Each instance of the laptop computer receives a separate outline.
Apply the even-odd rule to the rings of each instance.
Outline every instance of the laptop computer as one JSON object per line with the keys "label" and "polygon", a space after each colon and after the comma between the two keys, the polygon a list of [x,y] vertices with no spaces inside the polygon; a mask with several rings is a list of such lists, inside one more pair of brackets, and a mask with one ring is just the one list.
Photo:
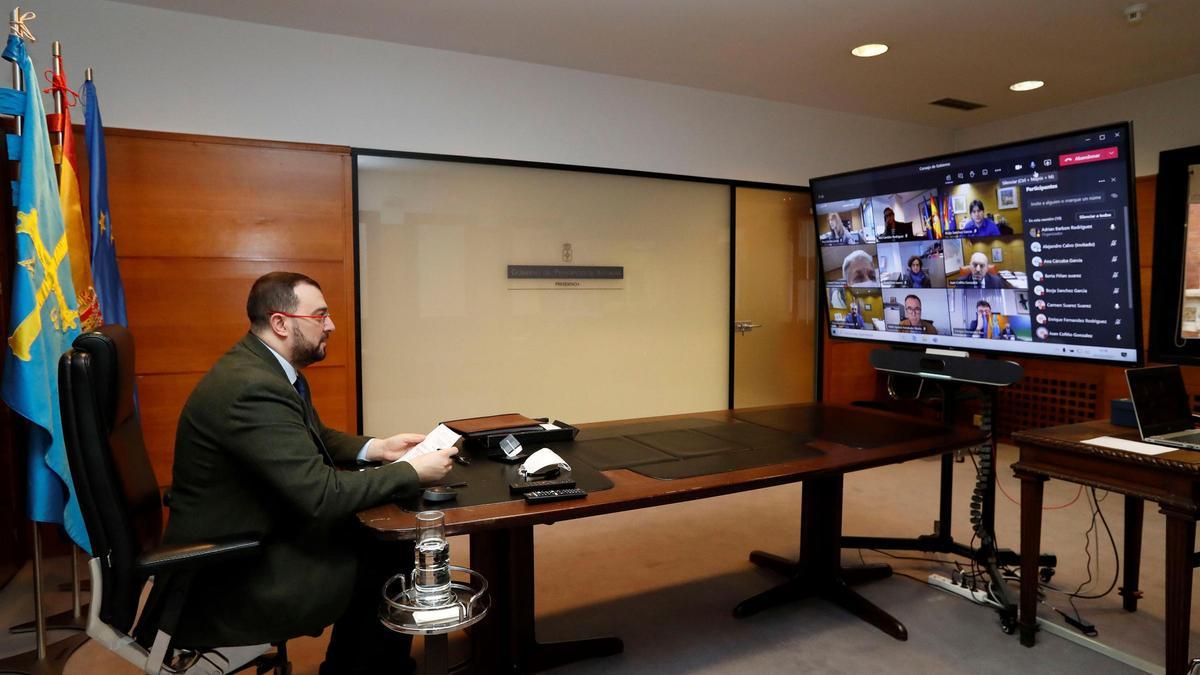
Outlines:
{"label": "laptop computer", "polygon": [[1126,377],[1140,434],[1144,441],[1169,446],[1200,450],[1200,430],[1196,430],[1190,403],[1179,366],[1170,365],[1141,368],[1126,369]]}

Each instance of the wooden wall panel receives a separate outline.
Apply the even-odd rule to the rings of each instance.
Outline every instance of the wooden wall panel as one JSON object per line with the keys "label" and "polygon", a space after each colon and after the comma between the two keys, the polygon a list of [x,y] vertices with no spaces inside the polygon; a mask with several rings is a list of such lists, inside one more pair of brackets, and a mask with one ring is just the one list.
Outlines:
{"label": "wooden wall panel", "polygon": [[[184,403],[203,373],[195,372],[186,374],[152,375],[139,375],[137,379],[139,398],[139,409],[146,446],[159,486],[170,486],[173,462],[174,438],[179,417]],[[139,343],[138,352],[142,351]]]}
{"label": "wooden wall panel", "polygon": [[1150,296],[1152,289],[1152,265],[1155,216],[1156,175],[1137,178],[1135,186],[1137,203],[1136,207],[1138,230],[1139,263],[1142,306],[1143,347],[1148,345]]}
{"label": "wooden wall panel", "polygon": [[332,146],[295,145],[269,142],[245,142],[233,139],[119,130],[113,130],[106,136],[111,181],[120,175],[138,177],[139,201],[127,204],[131,208],[159,213],[179,209],[216,213],[237,212],[260,218],[283,214],[323,213],[337,215],[341,205],[328,199],[340,193],[341,185],[330,183],[329,178],[338,174],[342,159],[348,157],[348,149]]}
{"label": "wooden wall panel", "polygon": [[[1006,356],[1024,366],[1027,382],[1005,391],[1002,396],[1001,409],[1011,411],[1008,422],[1001,420],[1001,435],[1023,428],[1045,426],[1066,421],[1109,417],[1109,399],[1127,396],[1124,367]],[[843,340],[833,340],[825,337],[823,396],[826,401],[839,402],[873,398],[884,392],[881,381],[867,361],[869,351],[880,346]],[[1148,343],[1149,300],[1152,289],[1152,254],[1156,180],[1154,175],[1136,179],[1135,190],[1142,310],[1143,346]],[[1200,369],[1184,369],[1190,391],[1200,392],[1200,372],[1191,373]],[[1030,406],[1043,406],[1042,414],[1026,410]]]}
{"label": "wooden wall panel", "polygon": [[307,274],[320,283],[328,301],[336,328],[331,337],[326,359],[321,365],[345,365],[347,351],[353,351],[353,344],[347,344],[341,328],[354,320],[345,298],[352,290],[343,284],[341,262],[307,262],[272,260],[121,258],[120,262],[129,308],[130,327],[138,343],[138,373],[175,373],[204,371],[249,329],[244,304],[252,280],[265,273],[282,268]]}
{"label": "wooden wall panel", "polygon": [[123,257],[178,256],[225,258],[234,250],[238,259],[344,260],[340,174],[347,159],[344,155],[319,151],[121,136],[108,142],[109,164],[137,182],[135,198],[120,201],[112,194],[112,207],[122,229],[118,249]]}
{"label": "wooden wall panel", "polygon": [[887,347],[887,345],[830,338],[827,333],[821,340],[825,350],[822,371],[822,401],[830,403],[849,403],[855,401],[876,399],[878,394],[885,390],[877,373],[869,363],[869,355],[872,350]]}
{"label": "wooden wall panel", "polygon": [[356,424],[353,213],[349,148],[112,129],[106,130],[110,205],[120,267],[127,292],[127,313],[137,346],[137,371],[143,428],[156,475],[164,488],[170,481],[175,431],[182,406],[194,386],[210,365],[248,330],[244,301],[253,280],[272,269],[305,272],[321,283],[337,328],[330,339],[327,359],[307,370],[317,408],[327,425],[353,431]]}

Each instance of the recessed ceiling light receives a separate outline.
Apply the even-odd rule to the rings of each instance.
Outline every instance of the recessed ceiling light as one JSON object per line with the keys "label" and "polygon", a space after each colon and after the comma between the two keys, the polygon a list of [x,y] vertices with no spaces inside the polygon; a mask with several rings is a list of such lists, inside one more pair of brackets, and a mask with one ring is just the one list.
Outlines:
{"label": "recessed ceiling light", "polygon": [[889,50],[888,46],[884,44],[871,43],[858,46],[852,50],[852,54],[859,57],[873,57],[883,54]]}
{"label": "recessed ceiling light", "polygon": [[1020,92],[1034,90],[1043,87],[1045,83],[1039,80],[1027,80],[1014,83],[1015,84],[1010,85],[1010,90]]}

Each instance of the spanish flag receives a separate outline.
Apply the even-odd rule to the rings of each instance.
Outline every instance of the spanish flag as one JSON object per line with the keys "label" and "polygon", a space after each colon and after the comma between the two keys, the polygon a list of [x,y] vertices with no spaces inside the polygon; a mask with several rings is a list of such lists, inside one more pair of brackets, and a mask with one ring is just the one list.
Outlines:
{"label": "spanish flag", "polygon": [[937,239],[941,239],[943,236],[943,232],[937,202],[937,196],[935,195],[930,197],[930,207],[932,226],[932,238]]}
{"label": "spanish flag", "polygon": [[61,98],[62,113],[46,115],[50,133],[62,131],[62,142],[58,153],[58,175],[60,202],[67,238],[73,284],[75,289],[82,331],[89,332],[104,324],[92,276],[91,261],[91,247],[88,240],[81,207],[79,181],[76,169],[75,146],[70,111],[70,107],[76,105],[77,94],[66,85],[61,55],[55,57],[56,72],[50,75],[51,86],[46,92]]}
{"label": "spanish flag", "polygon": [[951,202],[949,196],[943,196],[941,202],[941,213],[945,214],[943,229],[944,233],[948,234],[957,230],[957,226],[954,214],[951,207]]}

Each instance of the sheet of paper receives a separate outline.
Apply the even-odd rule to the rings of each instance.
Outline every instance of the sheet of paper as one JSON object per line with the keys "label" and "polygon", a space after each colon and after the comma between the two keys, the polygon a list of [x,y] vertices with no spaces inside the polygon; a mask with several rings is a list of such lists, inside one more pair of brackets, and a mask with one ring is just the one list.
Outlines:
{"label": "sheet of paper", "polygon": [[1107,436],[1103,436],[1082,441],[1083,443],[1127,451],[1145,455],[1158,455],[1178,449],[1170,447]]}
{"label": "sheet of paper", "polygon": [[461,436],[440,423],[435,429],[428,433],[423,441],[409,450],[396,461],[403,461],[416,458],[435,451],[453,446]]}
{"label": "sheet of paper", "polygon": [[427,610],[419,610],[412,613],[414,621],[419,625],[423,625],[433,623],[441,623],[451,621],[456,621],[462,618],[462,608],[458,605],[444,608]]}
{"label": "sheet of paper", "polygon": [[554,430],[559,430],[559,427],[551,423],[543,423],[539,425],[544,429],[549,431]]}

